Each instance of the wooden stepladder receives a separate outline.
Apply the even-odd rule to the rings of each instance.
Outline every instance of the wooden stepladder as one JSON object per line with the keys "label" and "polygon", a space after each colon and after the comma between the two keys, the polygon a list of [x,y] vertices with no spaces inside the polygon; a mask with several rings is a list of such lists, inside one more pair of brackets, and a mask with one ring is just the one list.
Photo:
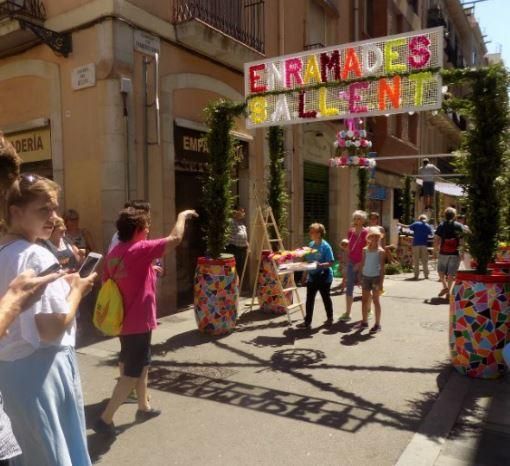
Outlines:
{"label": "wooden stepladder", "polygon": [[[256,214],[251,224],[249,245],[246,259],[241,277],[241,288],[245,276],[248,260],[251,254],[255,252],[258,259],[256,272],[253,287],[251,303],[243,313],[253,309],[257,295],[258,280],[261,266],[262,256],[262,250],[273,250],[273,245],[277,244],[278,250],[283,251],[284,247],[278,227],[274,216],[271,207],[267,207],[263,208],[258,201],[258,197],[256,195],[257,205],[257,209]],[[287,316],[289,325],[293,325],[290,315],[290,311],[297,308],[301,310],[303,318],[305,314],[304,307],[299,295],[298,289],[295,283],[293,270],[280,270],[278,265],[274,259],[272,261],[277,280],[277,286],[282,298]],[[282,279],[286,274],[290,278],[286,282],[286,289],[283,284]],[[274,231],[274,238],[270,231]]]}

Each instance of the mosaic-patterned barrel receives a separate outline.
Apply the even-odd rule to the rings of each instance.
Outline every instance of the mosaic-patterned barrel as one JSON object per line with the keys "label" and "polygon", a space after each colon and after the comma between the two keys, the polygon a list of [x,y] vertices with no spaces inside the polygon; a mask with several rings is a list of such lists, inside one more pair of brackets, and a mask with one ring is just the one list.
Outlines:
{"label": "mosaic-patterned barrel", "polygon": [[496,261],[499,262],[503,262],[510,263],[510,246],[499,246],[496,252]]}
{"label": "mosaic-patterned barrel", "polygon": [[450,305],[450,324],[449,339],[452,364],[459,372],[470,377],[477,378],[491,379],[499,377],[504,370],[504,364],[502,352],[506,344],[510,342],[510,277],[502,275],[478,275],[468,272],[458,272]]}
{"label": "mosaic-patterned barrel", "polygon": [[211,335],[221,335],[229,333],[235,328],[237,315],[239,296],[239,279],[237,275],[234,258],[220,259],[216,260],[199,257],[195,273],[194,292],[194,305],[195,315],[199,331]]}
{"label": "mosaic-patterned barrel", "polygon": [[413,237],[400,235],[398,244],[397,253],[397,258],[399,262],[402,266],[413,266],[413,248],[412,250]]}
{"label": "mosaic-patterned barrel", "polygon": [[[261,263],[257,281],[257,295],[260,308],[264,313],[281,314],[285,314],[285,300],[282,294],[282,290],[277,279],[277,271],[274,266],[273,262],[269,257],[271,251],[262,251]],[[287,288],[291,286],[291,275],[282,275],[280,278],[283,288]],[[292,292],[287,292],[287,297],[292,303]]]}

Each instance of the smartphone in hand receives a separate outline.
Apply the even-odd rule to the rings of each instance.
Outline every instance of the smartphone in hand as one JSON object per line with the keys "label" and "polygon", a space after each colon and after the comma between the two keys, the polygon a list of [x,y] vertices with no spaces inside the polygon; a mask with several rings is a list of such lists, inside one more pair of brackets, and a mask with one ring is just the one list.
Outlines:
{"label": "smartphone in hand", "polygon": [[53,273],[58,272],[62,269],[61,265],[58,263],[54,263],[49,267],[42,271],[37,275],[37,277],[41,277],[49,275]]}
{"label": "smartphone in hand", "polygon": [[98,253],[92,252],[88,254],[78,272],[80,277],[84,278],[88,276],[95,271],[97,267],[103,256]]}

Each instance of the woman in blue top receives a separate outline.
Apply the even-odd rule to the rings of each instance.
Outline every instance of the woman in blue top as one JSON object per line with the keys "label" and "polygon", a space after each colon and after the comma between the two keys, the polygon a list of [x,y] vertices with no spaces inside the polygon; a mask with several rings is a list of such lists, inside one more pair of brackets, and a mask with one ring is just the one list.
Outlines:
{"label": "woman in blue top", "polygon": [[316,253],[307,257],[308,260],[318,262],[317,269],[308,272],[307,285],[306,312],[305,321],[297,326],[303,328],[310,329],[313,315],[315,298],[318,291],[321,294],[327,315],[326,326],[331,326],[333,321],[333,308],[330,293],[331,284],[333,279],[333,274],[331,268],[334,262],[334,257],[332,249],[328,242],[323,239],[326,231],[324,225],[317,223],[313,223],[309,229],[311,241],[308,246],[318,251]]}

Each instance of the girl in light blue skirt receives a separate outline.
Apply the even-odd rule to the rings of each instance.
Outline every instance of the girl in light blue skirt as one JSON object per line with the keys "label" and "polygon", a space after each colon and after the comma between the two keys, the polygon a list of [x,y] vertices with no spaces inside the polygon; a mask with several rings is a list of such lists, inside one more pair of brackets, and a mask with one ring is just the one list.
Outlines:
{"label": "girl in light blue skirt", "polygon": [[[82,393],[74,350],[75,342],[75,316],[80,300],[92,287],[95,274],[83,279],[76,273],[50,283],[10,325],[8,334],[0,340],[0,390],[5,402],[5,410],[11,421],[13,431],[23,454],[11,460],[14,466],[87,466],[91,464],[87,449]],[[0,200],[6,214],[7,233],[0,241],[0,297],[6,292],[11,281],[21,273],[31,268],[37,274],[44,274],[59,262],[49,251],[34,243],[39,239],[48,239],[52,232],[58,206],[58,184],[37,175],[18,175],[16,168],[19,161],[13,147],[0,135],[0,184],[5,190],[5,198]]]}
{"label": "girl in light blue skirt", "polygon": [[70,347],[58,347],[52,346],[35,351],[30,356],[14,361],[0,361],[0,385],[3,396],[7,400],[6,411],[11,419],[15,436],[23,452],[21,456],[10,461],[13,466],[19,465],[56,466],[66,465],[73,466],[87,466],[91,464],[88,456],[85,429],[85,424],[81,386],[74,349]]}

